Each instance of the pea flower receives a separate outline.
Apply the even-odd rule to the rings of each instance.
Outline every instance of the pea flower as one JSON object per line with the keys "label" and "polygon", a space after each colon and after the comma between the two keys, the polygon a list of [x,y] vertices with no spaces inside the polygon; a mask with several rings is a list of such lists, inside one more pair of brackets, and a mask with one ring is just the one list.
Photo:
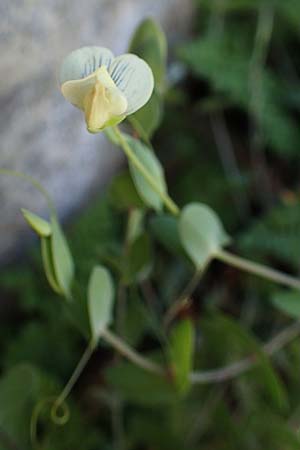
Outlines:
{"label": "pea flower", "polygon": [[72,104],[84,111],[88,132],[97,133],[107,127],[117,124],[142,107],[150,99],[154,86],[154,81],[151,69],[145,61],[133,54],[126,54],[115,57],[109,49],[94,46],[80,48],[70,53],[62,63],[60,74],[61,93]]}

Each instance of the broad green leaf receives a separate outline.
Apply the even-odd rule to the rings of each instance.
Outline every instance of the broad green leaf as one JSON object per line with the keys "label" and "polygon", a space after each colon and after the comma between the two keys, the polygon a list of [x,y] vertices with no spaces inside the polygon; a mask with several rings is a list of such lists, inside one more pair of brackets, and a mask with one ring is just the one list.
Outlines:
{"label": "broad green leaf", "polygon": [[279,291],[273,295],[272,300],[273,305],[281,311],[294,318],[300,319],[300,293],[296,291]]}
{"label": "broad green leaf", "polygon": [[166,65],[167,53],[167,43],[165,35],[159,25],[153,19],[149,18],[144,20],[136,30],[132,38],[129,48],[129,52],[135,53],[146,61],[151,68],[154,76],[155,84],[155,89],[150,99],[145,106],[128,118],[143,140],[147,141],[153,134],[159,125],[162,117],[162,100],[160,92],[164,90],[165,84]]}
{"label": "broad green leaf", "polygon": [[41,240],[41,251],[43,263],[45,274],[49,283],[52,288],[56,293],[61,294],[63,293],[60,287],[56,277],[53,260],[51,244],[51,238],[47,237],[42,237]]}
{"label": "broad green leaf", "polygon": [[[25,364],[21,364],[15,366],[3,375],[0,380],[0,429],[5,430],[12,439],[22,448],[29,446],[29,433],[30,419],[34,405],[38,398],[40,383],[39,374],[29,365]],[[0,448],[2,448],[2,441],[0,441]]]}
{"label": "broad green leaf", "polygon": [[151,243],[149,237],[146,233],[142,233],[129,247],[129,250],[125,262],[124,282],[127,284],[130,284],[144,281],[149,275],[151,271],[152,265],[152,250]]}
{"label": "broad green leaf", "polygon": [[51,232],[51,227],[50,223],[42,218],[26,209],[21,209],[22,212],[25,219],[29,225],[38,235],[42,237],[46,237],[50,236]]}
{"label": "broad green leaf", "polygon": [[114,285],[110,274],[106,268],[100,265],[94,267],[89,280],[88,289],[88,308],[92,338],[96,341],[100,337],[101,333],[111,322],[114,297]]}
{"label": "broad green leaf", "polygon": [[146,18],[139,26],[136,30],[131,40],[129,47],[129,52],[137,54],[147,62],[152,69],[156,86],[162,87],[164,82],[166,68],[167,48],[167,43],[165,35],[159,24],[150,18]]}
{"label": "broad green leaf", "polygon": [[[145,145],[139,141],[129,136],[126,136],[127,143],[129,144],[133,152],[139,161],[145,168],[152,177],[157,189],[164,194],[167,191],[163,168],[153,152]],[[130,160],[129,163],[129,167],[136,188],[139,194],[147,206],[154,208],[158,212],[162,209],[162,201],[160,196],[134,165]]]}
{"label": "broad green leaf", "polygon": [[213,210],[204,204],[198,203],[192,203],[184,207],[179,220],[179,232],[182,244],[187,253],[195,265],[197,269],[201,269],[217,254],[219,249],[230,242],[230,239],[223,228],[222,224]]}
{"label": "broad green leaf", "polygon": [[116,391],[125,399],[129,402],[136,404],[150,407],[172,403],[176,400],[177,396],[173,385],[167,379],[144,370],[128,362],[123,362],[107,369],[106,372],[106,377],[109,384],[113,386]]}
{"label": "broad green leaf", "polygon": [[185,254],[181,243],[179,234],[178,229],[178,220],[174,217],[168,214],[163,214],[155,216],[151,219],[150,223],[151,229],[159,242],[166,247],[166,249],[173,253],[181,255]]}
{"label": "broad green leaf", "polygon": [[127,210],[133,208],[143,208],[144,204],[135,187],[132,179],[129,172],[127,171],[115,176],[109,188],[109,198],[114,207],[121,210]]}
{"label": "broad green leaf", "polygon": [[71,253],[68,244],[61,228],[56,218],[52,216],[51,221],[52,232],[51,239],[51,248],[54,271],[56,279],[58,283],[60,289],[67,298],[71,298],[71,287],[74,275],[74,265]]}
{"label": "broad green leaf", "polygon": [[135,130],[140,136],[144,140],[146,141],[151,138],[155,131],[161,123],[162,115],[162,100],[160,94],[154,91],[150,99],[145,106],[129,117],[129,120],[132,124]]}
{"label": "broad green leaf", "polygon": [[175,378],[175,384],[178,390],[181,394],[185,394],[190,386],[189,375],[193,366],[193,360],[195,340],[195,332],[193,322],[189,319],[184,319],[179,322],[173,327],[170,338],[170,355],[171,365]]}

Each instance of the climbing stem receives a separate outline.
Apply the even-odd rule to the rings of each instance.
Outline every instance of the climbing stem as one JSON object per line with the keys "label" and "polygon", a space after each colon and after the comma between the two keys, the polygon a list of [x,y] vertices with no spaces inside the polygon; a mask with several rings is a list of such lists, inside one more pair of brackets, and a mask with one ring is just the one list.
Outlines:
{"label": "climbing stem", "polygon": [[92,340],[88,345],[86,349],[78,363],[71,377],[62,391],[55,401],[53,405],[52,412],[52,417],[58,417],[57,411],[64,403],[81,374],[86,365],[90,358],[95,348],[95,344]]}
{"label": "climbing stem", "polygon": [[[252,262],[232,254],[224,250],[221,250],[214,256],[218,259],[228,264],[250,273],[254,274],[283,285],[298,289],[300,290],[300,280],[276,270],[257,263]],[[137,157],[122,133],[117,126],[114,129],[119,143],[130,161],[150,185],[154,191],[158,193],[166,207],[173,215],[178,216],[180,213],[180,209],[174,202],[167,193],[162,192],[157,185],[156,181],[152,175]]]}
{"label": "climbing stem", "polygon": [[30,423],[30,437],[33,450],[34,449],[39,449],[43,446],[39,443],[37,434],[38,422],[40,417],[44,409],[47,405],[48,404],[52,404],[54,399],[53,397],[46,397],[38,402],[35,406],[32,413]]}
{"label": "climbing stem", "polygon": [[167,193],[164,192],[158,187],[157,182],[153,176],[135,154],[131,147],[128,143],[124,137],[122,133],[117,126],[114,129],[117,137],[122,148],[128,159],[132,164],[140,173],[149,184],[154,191],[159,195],[162,201],[166,207],[173,215],[178,216],[180,212],[180,209]]}
{"label": "climbing stem", "polygon": [[144,357],[138,353],[117,336],[107,329],[102,332],[102,338],[113,347],[121,354],[133,363],[143,369],[156,374],[160,375],[164,375],[164,371],[163,368],[154,362]]}
{"label": "climbing stem", "polygon": [[291,276],[281,272],[265,266],[245,259],[230,253],[224,250],[219,250],[215,257],[223,262],[235,267],[241,270],[251,273],[269,280],[286,286],[300,290],[300,279]]}

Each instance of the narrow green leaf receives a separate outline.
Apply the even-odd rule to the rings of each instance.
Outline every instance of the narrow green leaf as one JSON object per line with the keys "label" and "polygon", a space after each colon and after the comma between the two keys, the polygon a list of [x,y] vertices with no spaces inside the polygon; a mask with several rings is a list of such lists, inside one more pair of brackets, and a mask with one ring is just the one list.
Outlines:
{"label": "narrow green leaf", "polygon": [[61,228],[56,218],[52,216],[51,221],[52,230],[51,241],[51,248],[54,270],[55,276],[58,283],[60,289],[67,298],[71,298],[71,285],[73,280],[74,274],[74,265],[71,253],[68,244]]}
{"label": "narrow green leaf", "polygon": [[88,289],[88,309],[92,336],[95,341],[100,337],[101,333],[111,322],[114,297],[114,288],[112,279],[110,274],[105,267],[99,265],[94,267],[89,280]]}
{"label": "narrow green leaf", "polygon": [[187,253],[195,265],[197,269],[202,269],[217,253],[220,248],[230,242],[230,239],[223,228],[222,224],[213,210],[204,204],[198,203],[192,203],[184,207],[179,220],[179,232],[182,244]]}
{"label": "narrow green leaf", "polygon": [[[127,135],[126,139],[135,155],[138,159],[152,176],[158,189],[163,193],[167,191],[163,168],[155,155],[148,147],[137,140]],[[147,206],[148,205],[158,211],[162,210],[162,201],[160,196],[140,173],[133,164],[129,160],[129,167],[136,189]]]}
{"label": "narrow green leaf", "polygon": [[300,319],[300,293],[296,291],[279,291],[273,295],[272,300],[273,305],[281,311],[294,318]]}
{"label": "narrow green leaf", "polygon": [[195,336],[194,325],[190,319],[185,319],[177,323],[172,330],[170,338],[170,358],[175,378],[175,384],[180,394],[184,394],[188,391],[190,384],[189,375],[192,369],[193,364],[193,360],[195,340]]}
{"label": "narrow green leaf", "polygon": [[21,209],[24,218],[29,225],[39,236],[44,237],[50,236],[51,232],[51,227],[50,223],[42,218],[26,209]]}
{"label": "narrow green leaf", "polygon": [[42,237],[41,240],[41,251],[43,263],[45,274],[50,285],[55,292],[61,295],[62,291],[60,287],[59,286],[54,269],[53,259],[52,255],[51,244],[51,239],[48,237]]}

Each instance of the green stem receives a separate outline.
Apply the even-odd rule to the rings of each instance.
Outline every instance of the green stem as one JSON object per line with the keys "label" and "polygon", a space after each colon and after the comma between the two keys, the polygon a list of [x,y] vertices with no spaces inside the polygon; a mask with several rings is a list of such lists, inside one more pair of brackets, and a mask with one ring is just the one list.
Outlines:
{"label": "green stem", "polygon": [[178,216],[180,212],[179,208],[167,193],[161,191],[159,187],[157,186],[157,182],[153,176],[141,162],[137,157],[130,146],[117,126],[114,129],[119,141],[119,142],[127,157],[130,161],[145,179],[149,184],[154,191],[159,195],[162,201],[166,207],[173,215]]}
{"label": "green stem", "polygon": [[198,284],[200,280],[203,275],[203,271],[197,270],[187,284],[182,292],[178,297],[167,310],[164,317],[164,324],[167,328],[176,316],[180,309],[188,306],[191,301],[191,297]]}
{"label": "green stem", "polygon": [[125,357],[133,363],[145,370],[160,375],[164,375],[164,371],[162,367],[139,354],[122,340],[117,336],[107,329],[102,332],[101,337],[114,348]]}
{"label": "green stem", "polygon": [[[191,372],[189,376],[190,380],[193,384],[204,383],[218,383],[227,381],[241,375],[251,369],[256,365],[260,363],[261,359],[257,357],[257,354],[252,354],[247,357],[220,368],[197,372]],[[300,332],[300,322],[298,321],[293,323],[279,333],[261,347],[262,352],[266,355],[270,357],[283,348],[293,340],[299,336]]]}
{"label": "green stem", "polygon": [[53,203],[51,198],[48,193],[39,182],[32,177],[23,173],[8,169],[1,168],[0,170],[0,174],[2,174],[12,176],[16,178],[22,179],[29,183],[41,193],[45,199],[47,203],[49,209],[52,215],[56,216],[56,211]]}
{"label": "green stem", "polygon": [[95,348],[95,344],[92,340],[87,347],[76,367],[71,377],[61,393],[57,398],[54,403],[52,411],[55,418],[58,409],[65,401],[81,374],[86,365],[90,358]]}
{"label": "green stem", "polygon": [[245,259],[232,254],[224,250],[220,250],[215,257],[223,262],[247,272],[251,273],[264,278],[283,285],[300,290],[300,279],[291,276],[257,263],[252,262]]}

